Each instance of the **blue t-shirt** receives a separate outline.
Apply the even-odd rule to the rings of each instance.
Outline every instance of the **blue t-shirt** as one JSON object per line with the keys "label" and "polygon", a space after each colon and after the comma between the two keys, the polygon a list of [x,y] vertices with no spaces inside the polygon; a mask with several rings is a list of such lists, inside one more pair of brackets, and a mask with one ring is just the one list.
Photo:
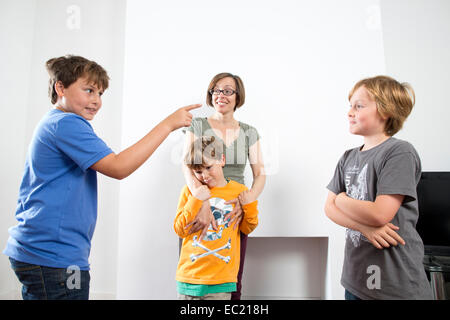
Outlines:
{"label": "blue t-shirt", "polygon": [[20,188],[16,212],[17,225],[9,229],[10,234],[4,254],[21,262],[57,268],[65,268],[69,266],[77,266],[82,270],[89,270],[88,258],[97,217],[97,180],[96,171],[88,168],[113,151],[95,134],[91,125],[82,117],[72,113],[65,113],[54,108],[45,115],[36,128],[27,155],[24,173]]}

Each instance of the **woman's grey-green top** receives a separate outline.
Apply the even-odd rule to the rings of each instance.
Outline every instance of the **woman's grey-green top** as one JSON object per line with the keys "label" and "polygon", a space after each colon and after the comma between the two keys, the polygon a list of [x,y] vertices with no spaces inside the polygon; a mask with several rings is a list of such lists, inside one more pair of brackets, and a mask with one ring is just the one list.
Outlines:
{"label": "woman's grey-green top", "polygon": [[216,134],[210,125],[206,118],[193,118],[190,128],[185,129],[192,132],[196,138],[203,136],[213,136],[223,144],[226,165],[223,170],[225,178],[244,184],[244,172],[247,161],[249,157],[249,148],[261,138],[255,128],[245,123],[239,121],[240,128],[238,136],[233,142],[232,144],[227,147],[224,141],[219,137]]}

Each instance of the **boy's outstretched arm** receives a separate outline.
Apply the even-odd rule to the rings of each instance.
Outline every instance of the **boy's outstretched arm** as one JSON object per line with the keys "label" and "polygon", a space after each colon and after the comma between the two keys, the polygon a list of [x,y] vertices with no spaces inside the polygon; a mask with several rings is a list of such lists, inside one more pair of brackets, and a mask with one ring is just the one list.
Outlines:
{"label": "boy's outstretched arm", "polygon": [[379,227],[374,227],[366,225],[354,220],[345,214],[336,206],[335,202],[337,195],[330,191],[329,192],[325,206],[325,212],[328,218],[337,224],[350,229],[356,230],[362,233],[376,248],[380,249],[390,247],[391,245],[395,246],[399,243],[404,245],[405,241],[397,234],[398,227],[390,223],[384,225]]}
{"label": "boy's outstretched arm", "polygon": [[158,124],[145,136],[136,143],[118,154],[111,153],[95,163],[90,168],[110,177],[120,180],[128,176],[143,164],[153,153],[172,131],[184,126],[189,126],[192,120],[192,115],[189,111],[200,107],[201,103],[180,108]]}
{"label": "boy's outstretched arm", "polygon": [[377,196],[374,202],[361,200],[356,200],[347,196],[345,192],[343,192],[336,196],[335,204],[343,213],[352,219],[366,225],[377,227],[382,226],[390,222],[398,211],[403,201],[404,196],[395,194],[391,195],[381,195]]}

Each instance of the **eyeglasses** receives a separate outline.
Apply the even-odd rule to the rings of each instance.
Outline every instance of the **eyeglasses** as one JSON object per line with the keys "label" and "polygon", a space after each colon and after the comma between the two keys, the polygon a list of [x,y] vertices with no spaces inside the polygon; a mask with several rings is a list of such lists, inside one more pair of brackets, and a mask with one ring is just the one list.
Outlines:
{"label": "eyeglasses", "polygon": [[238,92],[232,89],[222,89],[224,90],[216,89],[212,89],[208,92],[212,95],[220,95],[220,93],[222,93],[226,96],[230,96]]}

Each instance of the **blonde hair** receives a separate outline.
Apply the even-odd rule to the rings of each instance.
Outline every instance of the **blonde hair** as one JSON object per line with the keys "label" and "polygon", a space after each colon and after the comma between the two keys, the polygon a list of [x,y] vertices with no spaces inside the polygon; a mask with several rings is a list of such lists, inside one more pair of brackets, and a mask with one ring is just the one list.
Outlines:
{"label": "blonde hair", "polygon": [[193,170],[197,170],[205,167],[205,159],[221,161],[223,154],[223,144],[216,140],[214,136],[202,136],[192,142],[184,158],[184,162],[187,166],[189,168]]}
{"label": "blonde hair", "polygon": [[396,80],[387,76],[375,76],[377,77],[368,78],[358,81],[349,93],[348,99],[350,100],[356,90],[363,86],[368,91],[370,96],[376,103],[379,114],[387,120],[384,131],[387,135],[392,136],[398,132],[402,127],[404,122],[411,112],[415,102],[415,94],[413,89],[409,83],[400,83]]}

